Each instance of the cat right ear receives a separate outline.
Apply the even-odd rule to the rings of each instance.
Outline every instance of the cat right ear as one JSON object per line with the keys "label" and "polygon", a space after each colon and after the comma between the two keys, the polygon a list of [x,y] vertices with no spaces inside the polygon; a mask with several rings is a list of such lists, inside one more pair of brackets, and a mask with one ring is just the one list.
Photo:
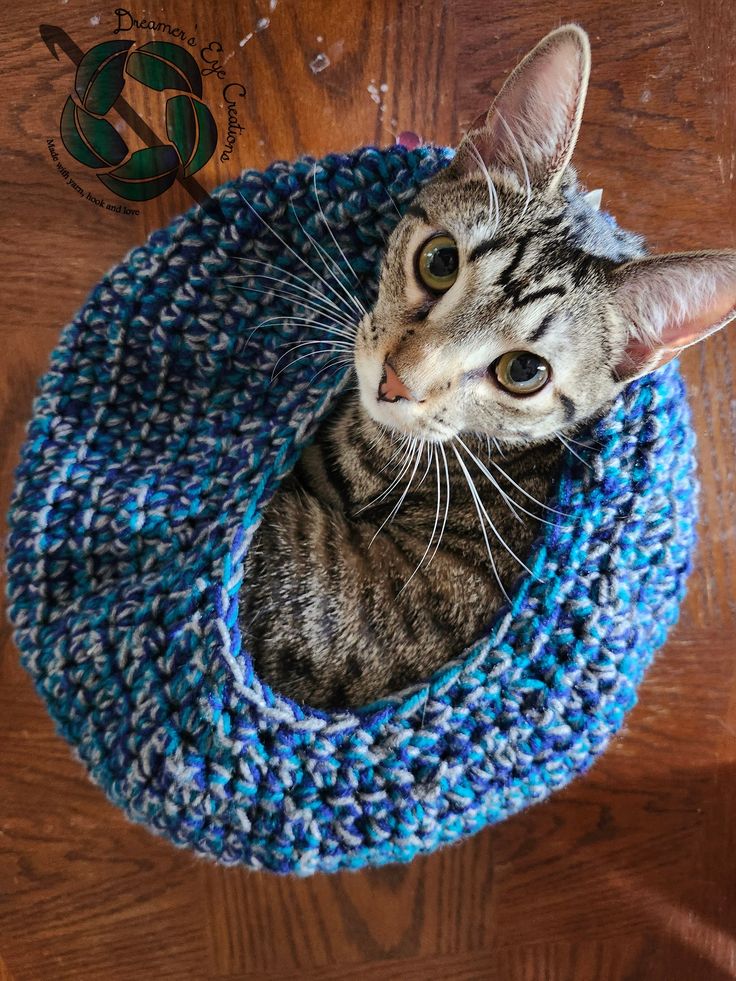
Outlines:
{"label": "cat right ear", "polygon": [[626,382],[646,374],[675,357],[685,348],[697,343],[736,319],[736,251],[700,252],[655,256],[629,262],[616,269],[610,276],[613,300],[628,327],[628,338],[615,366],[614,373],[619,381]]}
{"label": "cat right ear", "polygon": [[532,188],[545,190],[555,186],[570,161],[578,137],[590,71],[590,48],[587,34],[576,25],[571,24],[550,33],[531,51],[509,76],[480,127],[472,129],[461,142],[450,170],[459,176],[479,172],[483,165],[491,170],[512,172],[523,188],[528,180]]}

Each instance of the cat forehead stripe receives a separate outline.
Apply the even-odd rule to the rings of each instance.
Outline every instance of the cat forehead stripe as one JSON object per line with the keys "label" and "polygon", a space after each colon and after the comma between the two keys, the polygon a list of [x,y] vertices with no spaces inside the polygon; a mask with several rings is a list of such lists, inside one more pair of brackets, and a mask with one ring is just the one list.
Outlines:
{"label": "cat forehead stripe", "polygon": [[539,325],[528,338],[529,342],[534,342],[538,341],[548,332],[554,321],[556,314],[554,313],[548,313],[543,319]]}
{"label": "cat forehead stripe", "polygon": [[414,202],[407,210],[406,214],[419,218],[427,224],[430,224],[427,212],[418,204]]}
{"label": "cat forehead stripe", "polygon": [[468,257],[468,261],[472,262],[490,252],[504,247],[508,243],[499,237],[493,237],[482,242],[471,250]]}

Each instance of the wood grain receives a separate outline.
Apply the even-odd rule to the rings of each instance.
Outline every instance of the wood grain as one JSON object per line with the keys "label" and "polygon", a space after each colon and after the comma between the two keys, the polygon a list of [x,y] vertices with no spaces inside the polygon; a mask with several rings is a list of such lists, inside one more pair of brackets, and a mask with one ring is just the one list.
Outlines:
{"label": "wood grain", "polygon": [[[733,474],[736,425],[736,332],[732,328],[683,357],[699,444],[702,509],[698,563],[679,625],[645,681],[625,733],[592,772],[549,802],[451,849],[402,867],[294,881],[210,866],[130,825],[88,781],[59,738],[20,667],[6,624],[0,620],[0,978],[18,981],[80,979],[408,979],[441,978],[513,981],[622,981],[626,979],[709,981],[736,977],[736,503]],[[406,129],[449,143],[487,104],[515,62],[544,32],[569,19],[578,19],[591,33],[595,69],[576,163],[589,187],[604,186],[604,203],[623,223],[643,231],[657,250],[736,245],[736,77],[731,66],[736,32],[736,6],[730,0],[515,2],[475,0],[287,0],[205,5],[175,0],[165,6],[142,3],[135,16],[178,24],[222,45],[227,77],[245,85],[244,129],[231,162],[212,161],[196,177],[206,188],[276,158],[389,141]],[[59,25],[83,49],[112,35],[113,5],[36,1],[3,10],[1,223],[4,315],[0,324],[0,503],[3,513],[35,385],[57,336],[96,280],[125,250],[191,203],[181,186],[142,206],[138,218],[105,214],[65,186],[46,150],[74,76],[68,58],[53,59],[37,34],[39,23]],[[160,119],[160,102],[141,91],[127,97],[145,120]],[[220,81],[209,79],[203,95],[224,125]],[[72,174],[89,190],[96,178],[74,164]],[[330,66],[315,74],[309,64],[321,52]],[[270,25],[240,44],[266,15]]]}

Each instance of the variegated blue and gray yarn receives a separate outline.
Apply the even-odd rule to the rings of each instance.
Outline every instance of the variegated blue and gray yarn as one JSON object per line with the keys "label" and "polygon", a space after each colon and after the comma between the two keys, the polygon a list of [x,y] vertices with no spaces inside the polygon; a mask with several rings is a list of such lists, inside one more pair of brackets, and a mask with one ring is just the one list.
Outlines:
{"label": "variegated blue and gray yarn", "polygon": [[[541,800],[588,767],[623,721],[644,670],[678,614],[694,539],[693,441],[682,383],[676,365],[630,387],[596,428],[587,467],[572,457],[558,490],[558,516],[532,557],[536,578],[526,577],[483,641],[424,685],[357,712],[321,712],[298,706],[260,683],[241,644],[236,619],[244,556],[264,507],[344,385],[344,377],[316,372],[311,358],[296,362],[270,382],[284,343],[310,334],[300,323],[252,330],[263,317],[291,311],[286,300],[252,290],[236,293],[229,278],[245,271],[236,257],[249,256],[307,275],[254,213],[264,214],[289,244],[306,255],[311,248],[298,221],[332,254],[332,240],[316,216],[311,161],[249,173],[218,191],[208,214],[196,209],[155,234],[101,281],[61,339],[36,401],[12,502],[9,553],[10,611],[23,661],[64,737],[74,746],[94,781],[134,820],[219,861],[300,874],[411,859]],[[389,194],[402,208],[448,158],[444,150],[395,148],[329,156],[317,165],[316,184],[330,225],[363,280],[373,283],[385,236],[398,218]]]}

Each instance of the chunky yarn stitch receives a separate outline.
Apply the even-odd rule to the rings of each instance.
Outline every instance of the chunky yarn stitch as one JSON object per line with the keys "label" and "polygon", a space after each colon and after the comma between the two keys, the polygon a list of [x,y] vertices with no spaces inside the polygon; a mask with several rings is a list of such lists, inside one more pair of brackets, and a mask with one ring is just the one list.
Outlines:
{"label": "chunky yarn stitch", "polygon": [[[72,744],[92,778],[129,817],[220,862],[302,874],[413,858],[541,800],[587,768],[622,724],[644,671],[677,615],[693,548],[695,488],[692,435],[682,382],[674,364],[631,386],[594,428],[585,466],[572,455],[558,488],[555,516],[531,558],[533,575],[519,581],[511,602],[472,649],[421,685],[359,711],[320,712],[295,704],[260,682],[241,643],[236,620],[244,557],[264,507],[344,388],[345,376],[322,371],[307,357],[270,379],[285,342],[314,335],[307,324],[281,322],[253,330],[262,319],[299,308],[254,282],[240,293],[229,277],[243,273],[242,255],[307,276],[294,254],[315,255],[306,231],[334,256],[334,243],[315,213],[315,185],[331,228],[361,279],[373,286],[385,237],[418,188],[449,159],[444,149],[398,147],[276,165],[220,188],[208,212],[197,208],[155,233],[103,279],[61,338],[35,404],[12,501],[8,564],[10,613],[24,664],[63,736]],[[265,215],[294,253],[265,228],[258,216]]]}

